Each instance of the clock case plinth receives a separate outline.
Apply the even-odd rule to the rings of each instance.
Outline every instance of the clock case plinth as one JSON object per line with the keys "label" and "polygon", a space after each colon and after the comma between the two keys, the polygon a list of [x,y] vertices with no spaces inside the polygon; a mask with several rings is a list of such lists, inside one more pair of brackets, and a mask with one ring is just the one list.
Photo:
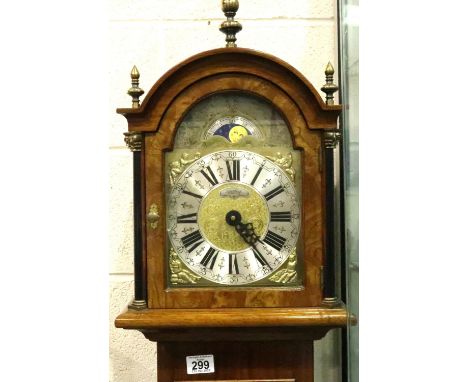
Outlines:
{"label": "clock case plinth", "polygon": [[[135,299],[128,309],[116,318],[115,325],[120,328],[140,330],[149,340],[157,341],[164,351],[158,355],[170,365],[176,362],[173,358],[182,344],[198,347],[198,351],[205,351],[204,343],[230,343],[235,347],[244,342],[257,343],[260,348],[268,341],[296,344],[305,348],[332,328],[345,327],[354,320],[336,297],[335,288],[334,249],[333,148],[329,138],[338,136],[337,120],[342,106],[325,104],[317,91],[302,74],[280,59],[254,50],[238,48],[224,48],[204,52],[187,59],[166,73],[151,89],[139,107],[116,109],[128,122],[127,140],[138,142],[134,151],[135,286]],[[250,94],[270,102],[280,113],[288,125],[294,148],[302,152],[302,223],[304,279],[302,288],[185,288],[169,289],[167,283],[167,239],[165,223],[165,152],[172,150],[177,127],[192,106],[215,93],[233,91]],[[216,379],[260,379],[254,371],[249,374],[217,375]],[[175,375],[161,369],[160,380],[177,380]],[[276,355],[271,358],[281,357],[281,347],[275,346]],[[302,364],[306,368],[313,368],[313,361],[311,357],[308,365]],[[267,367],[274,371],[276,365],[272,364]]]}
{"label": "clock case plinth", "polygon": [[[144,311],[129,310],[118,317],[116,321],[116,327],[139,330],[148,340],[157,342],[158,382],[191,381],[246,381],[309,382],[314,381],[314,341],[322,338],[331,328],[342,327],[355,323],[355,318],[342,306],[334,309],[326,308],[239,308],[213,309],[151,309]],[[187,375],[185,360],[187,356],[211,354],[215,361],[215,374]]]}

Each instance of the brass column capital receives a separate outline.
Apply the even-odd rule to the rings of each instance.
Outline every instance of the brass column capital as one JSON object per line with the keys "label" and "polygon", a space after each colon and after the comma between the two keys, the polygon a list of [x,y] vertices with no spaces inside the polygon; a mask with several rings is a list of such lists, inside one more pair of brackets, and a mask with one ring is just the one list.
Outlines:
{"label": "brass column capital", "polygon": [[143,136],[141,132],[125,132],[124,135],[124,140],[128,148],[133,152],[137,152],[142,150],[143,140]]}
{"label": "brass column capital", "polygon": [[331,131],[325,131],[323,135],[325,149],[334,149],[339,142],[341,138],[341,132],[338,130],[333,130]]}

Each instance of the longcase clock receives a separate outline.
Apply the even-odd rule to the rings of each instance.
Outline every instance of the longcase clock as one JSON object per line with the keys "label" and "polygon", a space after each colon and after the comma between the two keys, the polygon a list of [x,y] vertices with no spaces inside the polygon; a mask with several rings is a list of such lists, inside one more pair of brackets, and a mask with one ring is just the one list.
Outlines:
{"label": "longcase clock", "polygon": [[[220,28],[226,35],[227,47],[203,52],[187,59],[167,72],[150,90],[140,105],[139,73],[135,67],[131,73],[133,108],[117,109],[129,122],[125,139],[134,155],[135,299],[115,321],[116,327],[141,331],[149,340],[158,342],[158,378],[159,382],[201,380],[266,380],[313,381],[313,341],[323,337],[329,329],[348,325],[351,316],[335,294],[334,201],[334,150],[340,135],[336,122],[342,106],[334,104],[333,67],[326,67],[325,102],[305,77],[287,63],[271,55],[235,46],[236,34],[242,27],[234,18],[239,2],[225,0],[222,5],[227,19]],[[213,369],[206,373],[191,373],[188,367],[190,357],[212,355]]]}

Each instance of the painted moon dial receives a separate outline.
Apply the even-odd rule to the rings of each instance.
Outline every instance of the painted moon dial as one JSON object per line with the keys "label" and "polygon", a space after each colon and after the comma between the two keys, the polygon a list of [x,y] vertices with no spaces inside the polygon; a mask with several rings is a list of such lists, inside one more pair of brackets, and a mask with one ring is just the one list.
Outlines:
{"label": "painted moon dial", "polygon": [[[224,150],[207,155],[192,163],[176,180],[168,199],[167,229],[171,243],[178,256],[190,270],[207,280],[223,285],[242,285],[256,282],[270,275],[284,263],[295,248],[300,230],[300,204],[294,184],[288,176],[278,165],[261,155],[243,150]],[[231,210],[240,213],[243,224],[251,223],[259,240],[253,245],[248,244],[234,228],[226,222],[226,216]]]}
{"label": "painted moon dial", "polygon": [[205,135],[205,139],[211,136],[221,136],[230,142],[236,143],[242,139],[247,136],[262,137],[262,135],[260,131],[253,122],[246,118],[239,116],[235,116],[231,117],[226,117],[216,120],[208,129]]}

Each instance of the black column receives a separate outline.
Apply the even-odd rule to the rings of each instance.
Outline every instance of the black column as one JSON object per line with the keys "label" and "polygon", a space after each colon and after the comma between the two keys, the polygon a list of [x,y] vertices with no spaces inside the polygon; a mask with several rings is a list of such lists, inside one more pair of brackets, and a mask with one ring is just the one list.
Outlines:
{"label": "black column", "polygon": [[146,301],[146,290],[144,280],[143,252],[142,249],[142,206],[141,193],[142,189],[141,184],[142,177],[141,176],[141,159],[142,151],[133,151],[133,195],[134,217],[134,290],[135,301]]}
{"label": "black column", "polygon": [[133,203],[134,225],[134,299],[128,308],[139,310],[147,308],[146,275],[146,266],[143,254],[143,216],[142,189],[143,175],[142,177],[143,157],[143,136],[141,132],[128,132],[123,134],[125,135],[125,141],[133,154]]}
{"label": "black column", "polygon": [[329,146],[328,144],[325,144],[325,166],[326,200],[325,205],[326,215],[325,213],[326,223],[325,262],[324,267],[324,281],[323,288],[324,298],[336,298],[335,283],[336,268],[335,261],[335,240],[334,207],[335,203],[334,188],[334,148]]}

